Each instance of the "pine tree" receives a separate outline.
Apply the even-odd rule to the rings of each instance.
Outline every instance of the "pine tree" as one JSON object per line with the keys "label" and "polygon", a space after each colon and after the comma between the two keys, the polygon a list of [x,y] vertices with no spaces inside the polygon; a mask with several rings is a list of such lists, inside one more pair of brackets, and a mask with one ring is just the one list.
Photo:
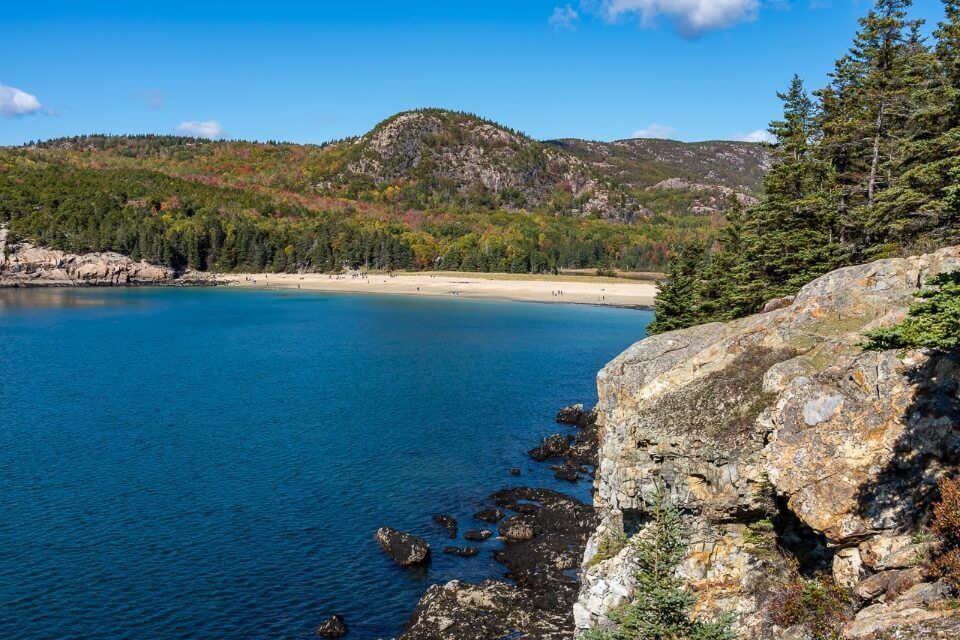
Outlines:
{"label": "pine tree", "polygon": [[615,631],[593,630],[581,636],[581,640],[732,640],[736,637],[730,628],[729,619],[723,618],[717,621],[694,620],[691,615],[696,599],[686,588],[685,581],[676,575],[676,568],[682,561],[688,549],[685,526],[680,512],[670,501],[666,492],[660,491],[651,497],[651,505],[648,509],[649,525],[630,543],[635,553],[635,598],[633,602],[611,613],[611,617],[619,626]]}
{"label": "pine tree", "polygon": [[671,251],[671,258],[666,280],[659,284],[659,289],[655,299],[656,316],[647,329],[648,334],[653,334],[687,327],[702,321],[700,309],[700,295],[699,288],[704,269],[707,251],[704,243],[699,241],[691,241],[675,245]]}
{"label": "pine tree", "polygon": [[776,137],[774,164],[764,181],[764,200],[748,213],[747,232],[751,237],[741,251],[744,260],[754,265],[755,276],[749,285],[757,292],[752,297],[752,312],[767,299],[787,295],[815,277],[844,263],[849,252],[841,241],[840,226],[834,194],[835,176],[831,166],[813,153],[816,136],[814,106],[800,78],[795,76],[787,92],[777,94],[784,103],[784,119],[771,123],[770,130]]}
{"label": "pine tree", "polygon": [[909,42],[906,68],[911,116],[904,124],[899,136],[901,143],[900,155],[894,164],[890,188],[878,196],[875,206],[869,211],[869,221],[873,237],[883,244],[882,249],[893,247],[902,252],[923,250],[958,241],[959,208],[954,197],[956,184],[960,178],[960,49],[960,1],[945,0],[946,19],[935,33],[937,44],[933,49],[925,46],[919,36],[913,35]]}

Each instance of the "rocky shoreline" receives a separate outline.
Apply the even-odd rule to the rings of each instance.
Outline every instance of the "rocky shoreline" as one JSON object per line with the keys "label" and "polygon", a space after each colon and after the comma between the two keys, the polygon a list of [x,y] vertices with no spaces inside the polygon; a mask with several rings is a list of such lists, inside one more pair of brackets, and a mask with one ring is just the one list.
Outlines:
{"label": "rocky shoreline", "polygon": [[0,226],[0,288],[103,286],[211,286],[227,284],[220,276],[191,270],[178,272],[170,268],[155,265],[142,261],[135,261],[118,253],[106,252],[79,254],[39,247],[27,242],[8,243],[8,230]]}
{"label": "rocky shoreline", "polygon": [[707,620],[728,616],[736,637],[763,640],[861,640],[957,638],[960,633],[960,610],[955,587],[929,567],[938,547],[930,531],[931,506],[938,499],[938,481],[960,474],[960,356],[928,350],[863,351],[862,333],[902,320],[927,278],[960,268],[960,246],[922,256],[885,260],[834,271],[807,285],[794,297],[774,302],[763,313],[725,324],[716,323],[650,337],[633,345],[599,372],[597,414],[565,409],[557,418],[578,427],[575,433],[550,435],[528,453],[554,470],[558,478],[576,480],[594,471],[594,507],[539,488],[517,488],[494,493],[487,502],[509,515],[498,526],[507,546],[494,555],[514,582],[490,581],[472,585],[458,580],[428,588],[399,640],[486,640],[492,638],[570,639],[589,628],[615,627],[614,609],[635,599],[636,558],[631,541],[642,535],[652,496],[665,494],[680,509],[689,545],[676,573],[694,598],[693,616]]}
{"label": "rocky shoreline", "polygon": [[[466,546],[449,545],[442,552],[466,558],[477,554],[486,540],[498,539],[504,545],[493,552],[493,559],[504,567],[506,580],[487,580],[477,585],[459,580],[431,586],[424,593],[397,640],[486,640],[510,637],[550,640],[568,640],[575,632],[573,609],[580,589],[579,570],[588,539],[599,523],[594,506],[558,491],[544,488],[510,487],[495,492],[485,499],[482,508],[471,516],[488,527],[463,531]],[[597,461],[596,413],[584,411],[580,404],[560,410],[556,421],[569,427],[573,432],[549,436],[527,453],[532,459],[553,469],[557,478],[573,481],[590,478]],[[400,567],[415,568],[430,562],[429,544],[423,539],[384,526],[375,536],[383,551]],[[433,520],[453,542],[460,533],[459,523],[450,515],[436,514]],[[577,477],[566,476],[563,471],[572,469]],[[519,475],[519,469],[510,469],[510,475]]]}

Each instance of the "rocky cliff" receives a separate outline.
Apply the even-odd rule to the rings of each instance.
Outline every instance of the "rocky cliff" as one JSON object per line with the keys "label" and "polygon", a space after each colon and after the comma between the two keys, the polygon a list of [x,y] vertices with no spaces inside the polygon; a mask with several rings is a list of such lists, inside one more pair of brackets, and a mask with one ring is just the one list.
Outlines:
{"label": "rocky cliff", "polygon": [[0,287],[33,286],[75,286],[79,285],[100,286],[194,284],[214,283],[214,277],[194,272],[178,274],[169,268],[136,261],[114,252],[91,253],[79,255],[62,251],[42,248],[26,242],[8,243],[8,230],[0,226]]}
{"label": "rocky cliff", "polygon": [[654,336],[635,344],[598,373],[600,444],[595,501],[603,520],[586,547],[582,588],[574,613],[579,629],[610,624],[606,614],[633,596],[631,547],[621,541],[642,532],[651,495],[667,492],[686,517],[690,547],[678,571],[697,598],[697,614],[710,617],[731,611],[742,638],[818,638],[816,627],[801,620],[785,622],[782,609],[796,585],[818,574],[845,594],[842,610],[832,614],[843,638],[906,637],[960,637],[958,611],[946,606],[948,588],[930,579],[921,568],[933,544],[923,530],[939,477],[956,469],[960,456],[960,358],[926,350],[865,352],[858,347],[863,331],[900,321],[927,277],[960,268],[960,246],[918,257],[886,260],[834,271],[805,286],[794,299],[773,301],[768,312],[726,324],[711,324]]}

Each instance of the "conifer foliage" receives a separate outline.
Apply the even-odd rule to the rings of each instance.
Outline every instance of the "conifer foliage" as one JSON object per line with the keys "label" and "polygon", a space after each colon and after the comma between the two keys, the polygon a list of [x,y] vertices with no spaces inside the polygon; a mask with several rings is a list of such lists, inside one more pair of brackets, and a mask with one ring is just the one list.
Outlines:
{"label": "conifer foliage", "polygon": [[592,629],[581,636],[579,640],[731,640],[735,637],[728,620],[711,621],[695,620],[690,616],[696,599],[686,588],[684,580],[677,576],[676,569],[687,553],[686,531],[681,513],[670,501],[666,491],[661,491],[652,497],[652,504],[647,511],[650,521],[643,532],[632,541],[637,569],[635,573],[635,596],[632,602],[611,613],[611,617],[619,626],[612,630]]}
{"label": "conifer foliage", "polygon": [[799,77],[794,77],[787,90],[779,94],[784,106],[784,116],[769,126],[775,140],[774,165],[765,180],[762,202],[744,211],[732,213],[717,242],[694,261],[687,248],[678,246],[657,300],[657,319],[650,330],[658,332],[716,320],[724,321],[758,311],[767,300],[792,294],[809,281],[840,266],[931,249],[960,242],[960,0],[944,0],[945,16],[929,43],[923,36],[923,21],[909,19],[910,0],[879,0],[861,20],[850,51],[838,60],[828,85],[810,95]]}

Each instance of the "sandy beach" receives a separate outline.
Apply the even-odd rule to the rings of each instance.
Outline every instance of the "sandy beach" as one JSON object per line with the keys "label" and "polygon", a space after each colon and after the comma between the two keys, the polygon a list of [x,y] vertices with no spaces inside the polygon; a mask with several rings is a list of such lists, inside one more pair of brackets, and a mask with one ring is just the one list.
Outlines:
{"label": "sandy beach", "polygon": [[439,273],[399,273],[391,275],[372,272],[365,277],[350,275],[335,276],[326,274],[230,274],[219,277],[234,286],[254,288],[333,292],[459,297],[554,303],[567,303],[633,307],[652,307],[657,285],[650,281],[635,281],[611,278],[579,276],[530,276],[514,274]]}

